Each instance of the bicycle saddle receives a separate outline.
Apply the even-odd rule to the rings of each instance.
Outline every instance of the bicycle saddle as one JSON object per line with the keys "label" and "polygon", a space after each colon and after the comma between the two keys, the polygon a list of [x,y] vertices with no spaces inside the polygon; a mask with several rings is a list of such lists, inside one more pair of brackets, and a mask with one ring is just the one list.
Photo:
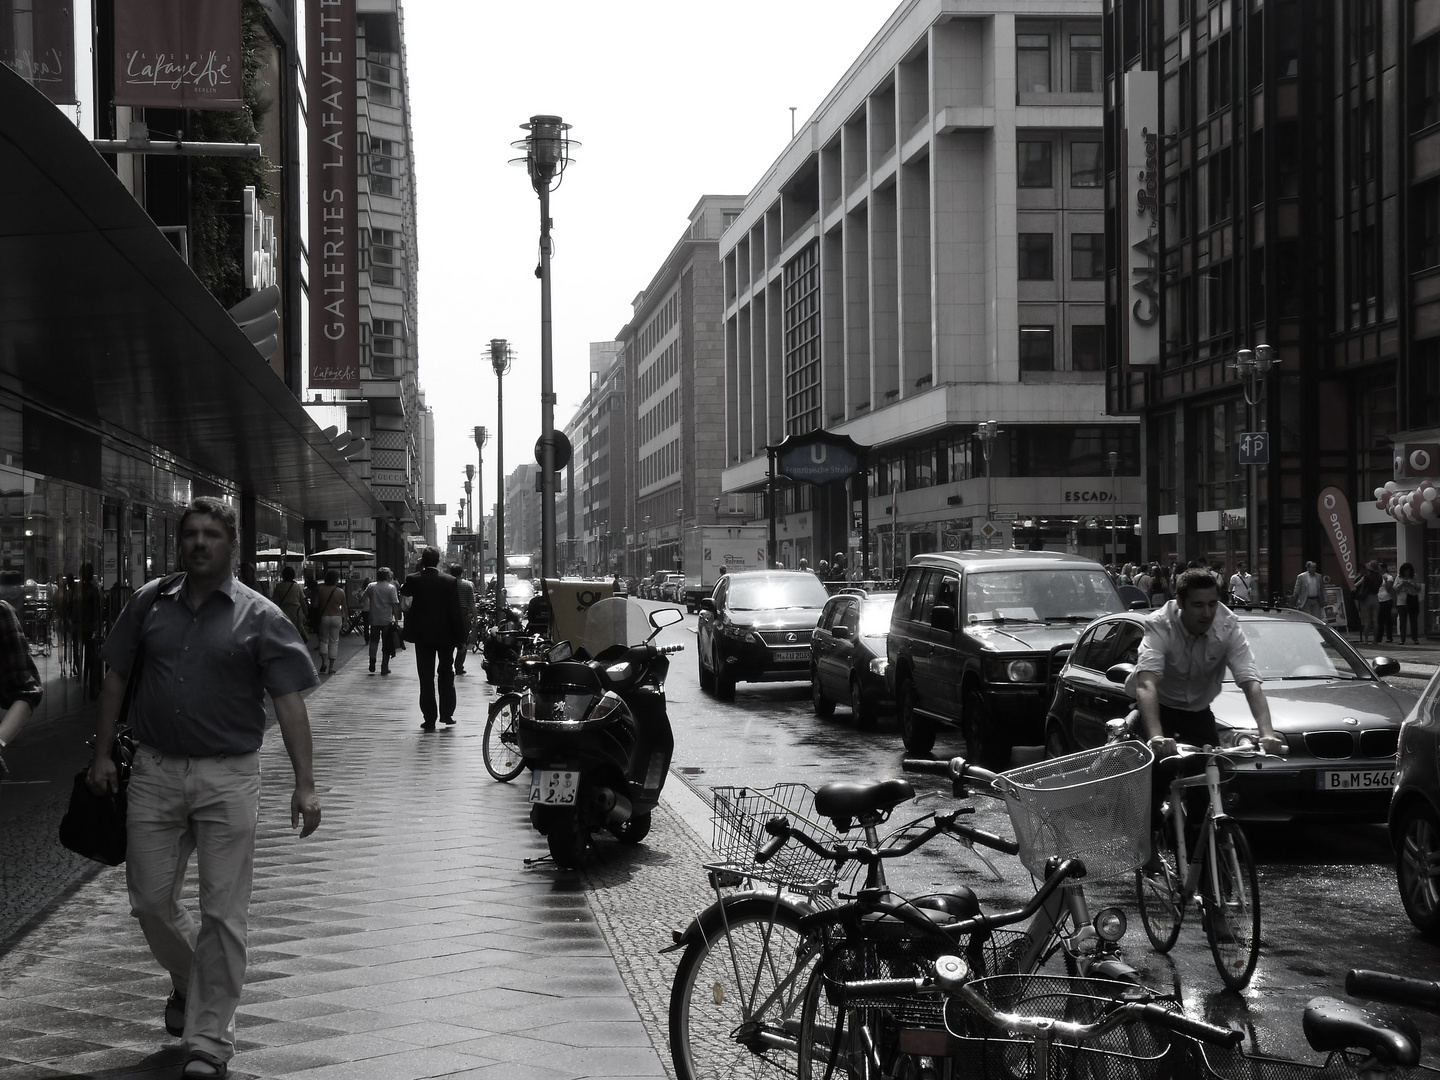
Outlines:
{"label": "bicycle saddle", "polygon": [[842,833],[852,827],[852,821],[878,815],[886,815],[898,805],[914,798],[914,790],[909,781],[899,777],[871,783],[833,782],[823,786],[815,793],[814,804],[817,813],[832,820]]}
{"label": "bicycle saddle", "polygon": [[1308,1002],[1303,1015],[1303,1029],[1311,1048],[1321,1052],[1362,1048],[1381,1061],[1390,1066],[1412,1067],[1419,1063],[1421,1046],[1419,1032],[1408,1019],[1383,1020],[1348,1002],[1328,997],[1318,997]]}

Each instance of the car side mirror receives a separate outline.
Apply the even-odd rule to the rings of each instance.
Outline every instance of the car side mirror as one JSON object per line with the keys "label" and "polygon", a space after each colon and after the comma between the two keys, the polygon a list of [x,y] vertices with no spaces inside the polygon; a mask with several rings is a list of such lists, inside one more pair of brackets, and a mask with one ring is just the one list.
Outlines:
{"label": "car side mirror", "polygon": [[1378,677],[1386,677],[1398,674],[1401,668],[1399,661],[1393,658],[1381,656],[1375,658],[1371,665],[1374,672]]}
{"label": "car side mirror", "polygon": [[717,614],[717,608],[714,600],[710,597],[705,597],[700,599],[699,604],[699,610],[713,614]]}
{"label": "car side mirror", "polygon": [[850,626],[842,624],[832,627],[832,633],[835,638],[842,639],[850,639],[853,637]]}
{"label": "car side mirror", "polygon": [[1151,604],[1146,600],[1138,599],[1130,602],[1129,606],[1129,610],[1150,610]]}
{"label": "car side mirror", "polygon": [[1128,663],[1118,663],[1109,667],[1106,672],[1106,678],[1111,682],[1120,685],[1125,684],[1134,671],[1135,665]]}
{"label": "car side mirror", "polygon": [[953,633],[955,629],[955,612],[952,606],[945,605],[937,605],[932,609],[931,618],[931,625],[935,630],[946,633]]}

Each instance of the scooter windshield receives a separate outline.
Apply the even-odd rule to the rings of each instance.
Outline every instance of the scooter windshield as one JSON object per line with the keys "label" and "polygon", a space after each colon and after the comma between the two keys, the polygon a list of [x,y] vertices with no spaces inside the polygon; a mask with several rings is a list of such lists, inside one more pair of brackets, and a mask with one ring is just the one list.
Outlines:
{"label": "scooter windshield", "polygon": [[625,597],[610,597],[597,602],[588,609],[583,645],[591,657],[598,656],[613,645],[631,646],[643,643],[650,637],[651,629],[645,609],[635,600]]}

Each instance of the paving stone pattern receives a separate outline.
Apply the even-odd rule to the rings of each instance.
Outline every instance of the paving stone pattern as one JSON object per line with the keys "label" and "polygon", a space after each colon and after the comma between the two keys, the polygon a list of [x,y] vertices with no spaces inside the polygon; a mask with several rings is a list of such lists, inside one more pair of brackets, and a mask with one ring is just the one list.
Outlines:
{"label": "paving stone pattern", "polygon": [[[232,1077],[405,1080],[434,1076],[546,1079],[665,1076],[664,1003],[646,1000],[670,981],[652,961],[654,941],[667,942],[670,925],[658,911],[667,873],[683,864],[686,879],[703,885],[684,827],[663,812],[649,843],[634,850],[606,841],[588,879],[544,865],[526,869],[522,859],[544,854],[543,839],[529,827],[525,784],[497,785],[482,769],[481,742],[488,689],[479,673],[460,679],[459,725],[433,734],[420,733],[412,653],[401,653],[389,678],[368,675],[363,657],[354,656],[309,699],[324,820],[319,832],[302,841],[289,830],[290,769],[277,731],[267,741],[247,975]],[[123,869],[106,869],[57,905],[0,958],[0,1077],[176,1077],[181,1059],[180,1042],[165,1035],[160,1014],[168,988],[127,909]],[[618,963],[601,929],[608,927],[626,952],[631,942],[642,951]],[[620,974],[623,969],[641,993],[646,1026]]]}

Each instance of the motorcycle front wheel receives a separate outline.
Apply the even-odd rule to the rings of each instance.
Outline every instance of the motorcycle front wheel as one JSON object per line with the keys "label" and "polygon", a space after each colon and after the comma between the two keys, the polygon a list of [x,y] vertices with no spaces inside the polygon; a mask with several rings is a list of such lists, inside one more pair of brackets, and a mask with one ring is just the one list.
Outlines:
{"label": "motorcycle front wheel", "polygon": [[483,759],[486,769],[496,781],[509,782],[518,776],[524,769],[524,763],[519,751],[518,738],[518,726],[520,699],[518,694],[510,693],[497,698],[490,706],[482,744]]}

